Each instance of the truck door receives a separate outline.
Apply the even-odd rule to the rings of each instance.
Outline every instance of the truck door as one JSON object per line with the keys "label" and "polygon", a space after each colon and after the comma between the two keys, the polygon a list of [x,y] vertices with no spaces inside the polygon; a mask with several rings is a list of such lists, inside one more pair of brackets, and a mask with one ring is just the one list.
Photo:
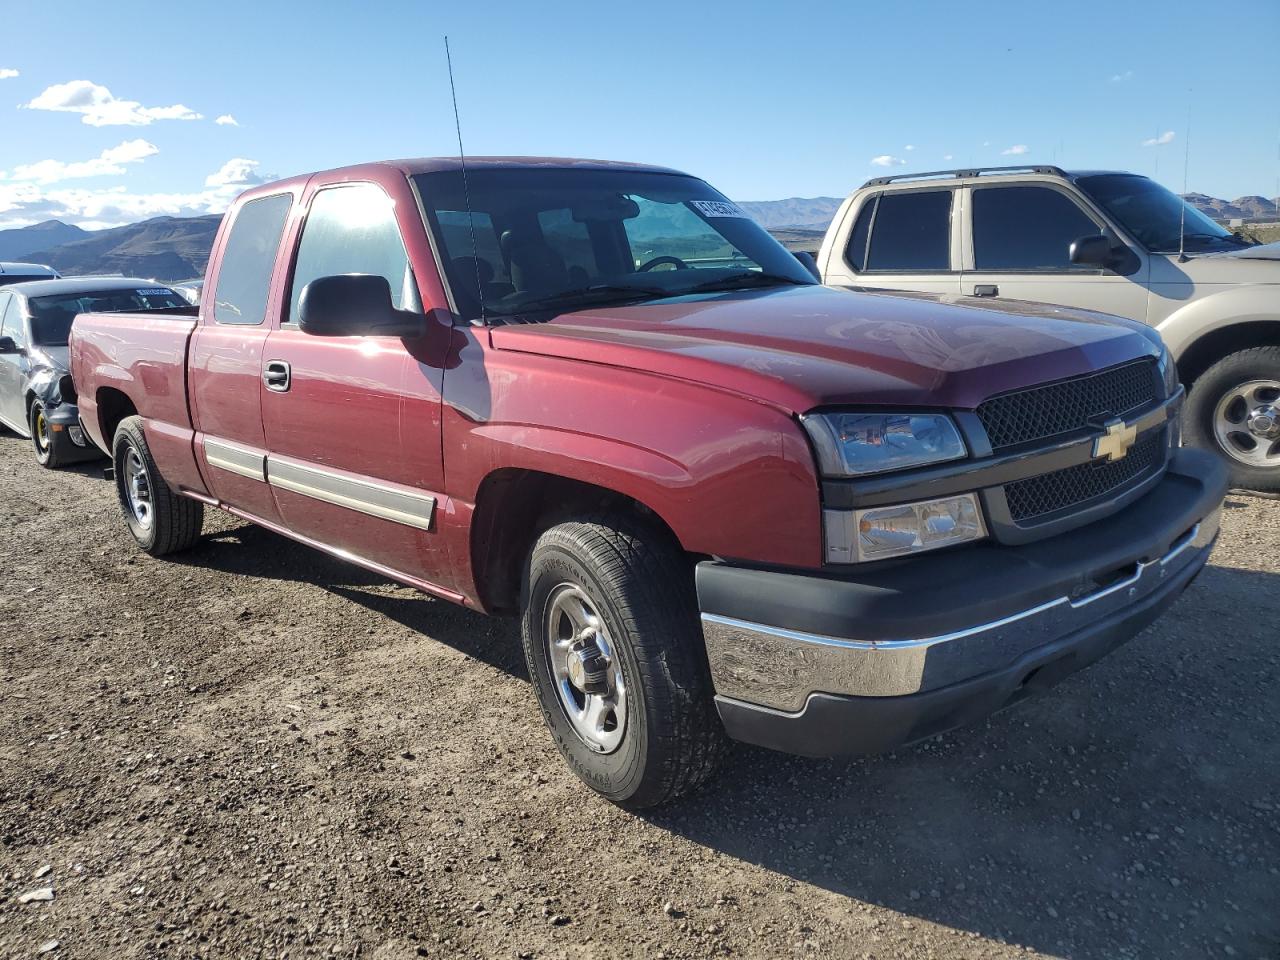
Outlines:
{"label": "truck door", "polygon": [[18,297],[9,292],[0,292],[0,337],[8,337],[14,342],[14,352],[0,353],[0,420],[11,429],[24,435],[28,433],[21,387],[28,363],[24,350],[26,345]]}
{"label": "truck door", "polygon": [[1148,265],[1145,255],[1134,251],[1124,272],[1069,262],[1069,245],[1081,237],[1103,233],[1106,226],[1085,209],[1067,189],[1048,183],[971,186],[967,205],[971,223],[971,256],[961,279],[964,295],[1011,298],[1100,311],[1142,321],[1146,320]]}
{"label": "truck door", "polygon": [[189,392],[195,429],[196,457],[212,493],[224,504],[259,520],[278,525],[281,519],[265,475],[266,447],[261,398],[262,352],[270,330],[266,320],[268,296],[285,222],[293,201],[291,192],[251,199],[239,207],[217,260],[217,275],[209,278],[215,292],[204,308],[189,351]]}
{"label": "truck door", "polygon": [[848,211],[854,220],[843,250],[833,250],[827,264],[826,281],[829,285],[958,295],[960,291],[960,264],[957,226],[960,220],[955,202],[959,193],[951,188],[903,189],[868,196],[856,211]]}
{"label": "truck door", "polygon": [[[448,582],[446,553],[438,538],[435,512],[442,502],[441,399],[443,365],[432,366],[415,356],[414,345],[393,336],[318,336],[303,333],[297,326],[298,304],[304,286],[319,277],[356,273],[386,277],[397,309],[421,310],[420,298],[391,197],[374,182],[349,182],[320,187],[312,191],[297,246],[291,280],[283,294],[279,325],[267,341],[264,371],[263,408],[268,450],[268,476],[284,523],[296,534],[429,584]],[[406,182],[400,205],[414,204],[406,216],[422,222]]]}

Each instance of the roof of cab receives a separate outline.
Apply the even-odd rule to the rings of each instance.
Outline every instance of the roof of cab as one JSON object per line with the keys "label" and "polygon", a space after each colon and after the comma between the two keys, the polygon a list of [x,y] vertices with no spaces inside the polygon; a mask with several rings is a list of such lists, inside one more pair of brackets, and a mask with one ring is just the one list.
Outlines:
{"label": "roof of cab", "polygon": [[[464,160],[468,169],[492,169],[496,168],[533,169],[619,170],[680,175],[685,175],[682,171],[660,166],[627,162],[576,158],[536,157],[469,156]],[[409,175],[424,173],[462,170],[463,162],[458,156],[392,160],[384,162],[397,167]]]}
{"label": "roof of cab", "polygon": [[170,289],[168,284],[149,279],[120,277],[72,277],[67,278],[22,282],[4,286],[3,290],[27,296],[52,296],[93,291],[112,291],[126,289]]}

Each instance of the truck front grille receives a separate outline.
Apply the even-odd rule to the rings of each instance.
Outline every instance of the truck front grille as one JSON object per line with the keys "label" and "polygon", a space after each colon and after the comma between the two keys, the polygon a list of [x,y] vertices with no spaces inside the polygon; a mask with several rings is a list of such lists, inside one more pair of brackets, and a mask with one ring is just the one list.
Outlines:
{"label": "truck front grille", "polygon": [[1165,428],[1148,430],[1134,445],[1123,459],[1112,461],[1093,461],[1006,484],[1004,490],[1012,520],[1020,526],[1034,524],[1036,520],[1069,508],[1081,507],[1130,486],[1135,486],[1161,470],[1165,461]]}
{"label": "truck front grille", "polygon": [[976,411],[994,451],[998,452],[1007,447],[1046,439],[1084,429],[1124,415],[1158,400],[1159,377],[1155,360],[1148,358],[1116,366],[1094,374],[996,396],[981,403]]}

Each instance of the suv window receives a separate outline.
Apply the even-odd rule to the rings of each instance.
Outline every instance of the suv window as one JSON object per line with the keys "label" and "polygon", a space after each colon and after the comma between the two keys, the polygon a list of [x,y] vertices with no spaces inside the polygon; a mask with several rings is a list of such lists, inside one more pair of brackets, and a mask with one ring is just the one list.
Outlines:
{"label": "suv window", "polygon": [[972,222],[975,268],[979,270],[1055,270],[1076,268],[1069,260],[1069,245],[1083,236],[1099,234],[1101,228],[1066,194],[1050,188],[1033,186],[985,187],[974,190]]}
{"label": "suv window", "polygon": [[214,301],[214,318],[216,323],[256,325],[263,322],[271,278],[286,217],[292,203],[292,194],[282,194],[252,200],[243,205],[238,212],[222,255]]}
{"label": "suv window", "polygon": [[930,191],[912,190],[885,194],[880,197],[870,225],[871,235],[868,247],[866,269],[870,271],[946,271],[950,269],[950,220],[953,190]]}
{"label": "suv window", "polygon": [[860,210],[851,233],[846,252],[847,262],[857,271],[862,271],[865,267],[871,220],[880,195],[874,195],[865,200]]}
{"label": "suv window", "polygon": [[365,183],[321,189],[312,201],[303,230],[295,262],[288,322],[296,322],[298,303],[305,285],[321,277],[346,274],[362,274],[384,277],[389,283],[393,305],[398,309],[417,301],[412,274],[391,199],[376,185]]}

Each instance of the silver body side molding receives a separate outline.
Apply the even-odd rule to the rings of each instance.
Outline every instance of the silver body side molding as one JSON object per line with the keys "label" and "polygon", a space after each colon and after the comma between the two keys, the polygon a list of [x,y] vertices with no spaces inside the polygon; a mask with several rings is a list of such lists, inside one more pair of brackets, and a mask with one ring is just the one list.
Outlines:
{"label": "silver body side molding", "polygon": [[267,455],[267,472],[271,485],[318,500],[373,516],[425,530],[430,529],[436,501],[436,497],[399,486],[372,480],[358,479],[322,468]]}
{"label": "silver body side molding", "polygon": [[203,443],[206,460],[212,466],[245,477],[262,482],[266,482],[266,454],[251,448],[228,442],[204,437]]}

